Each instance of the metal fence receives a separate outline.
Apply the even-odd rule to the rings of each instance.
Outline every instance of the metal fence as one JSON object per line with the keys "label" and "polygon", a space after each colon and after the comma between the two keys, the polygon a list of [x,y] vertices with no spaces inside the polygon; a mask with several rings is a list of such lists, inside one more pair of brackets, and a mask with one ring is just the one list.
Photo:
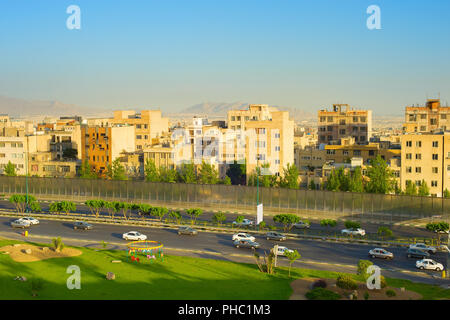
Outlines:
{"label": "metal fence", "polygon": [[[81,201],[98,198],[111,201],[125,201],[137,203],[146,203],[183,208],[197,207],[224,211],[256,213],[257,187],[224,185],[212,185],[169,183],[156,183],[141,181],[121,181],[59,178],[46,178],[28,177],[28,192],[39,199],[56,200],[72,200]],[[369,221],[381,221],[389,223],[440,216],[439,219],[450,221],[450,199],[430,197],[341,192],[334,192],[318,190],[300,190],[277,188],[265,188],[261,187],[259,191],[265,214],[274,214],[282,212],[296,213],[304,217],[319,218],[349,219]],[[6,195],[26,192],[26,178],[0,176],[0,193]]]}

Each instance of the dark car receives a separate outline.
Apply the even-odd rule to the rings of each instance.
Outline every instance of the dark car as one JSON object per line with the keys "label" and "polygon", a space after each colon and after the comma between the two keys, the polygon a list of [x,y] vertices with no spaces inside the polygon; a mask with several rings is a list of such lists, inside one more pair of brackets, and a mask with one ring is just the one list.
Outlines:
{"label": "dark car", "polygon": [[198,233],[198,231],[190,227],[180,227],[178,230],[178,234],[180,235],[184,234],[189,235],[197,235]]}
{"label": "dark car", "polygon": [[418,249],[414,249],[410,248],[407,251],[407,257],[410,258],[418,258],[422,259],[430,257],[430,254],[427,252]]}
{"label": "dark car", "polygon": [[283,234],[276,232],[268,232],[266,235],[267,240],[271,240],[282,241],[286,240],[286,236],[283,235]]}
{"label": "dark car", "polygon": [[247,240],[238,240],[234,241],[234,246],[237,248],[244,247],[242,248],[247,248],[256,249],[260,247],[259,243],[253,241]]}
{"label": "dark car", "polygon": [[91,230],[93,227],[92,225],[86,222],[79,221],[74,223],[74,227],[72,227],[76,230],[77,229],[87,230]]}

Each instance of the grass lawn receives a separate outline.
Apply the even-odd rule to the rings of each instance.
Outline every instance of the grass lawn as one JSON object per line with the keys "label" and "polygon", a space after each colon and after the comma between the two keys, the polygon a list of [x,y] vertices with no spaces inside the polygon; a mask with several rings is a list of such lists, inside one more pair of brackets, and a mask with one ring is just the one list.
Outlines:
{"label": "grass lawn", "polygon": [[[164,261],[139,263],[139,264],[127,262],[127,255],[125,251],[102,250],[98,251],[88,248],[77,248],[83,251],[82,255],[69,258],[56,258],[33,262],[15,262],[8,255],[0,254],[0,299],[152,299],[156,300],[175,299],[221,300],[226,299],[288,299],[292,292],[289,284],[294,278],[312,277],[335,278],[339,274],[332,272],[295,268],[291,271],[292,278],[288,278],[288,268],[277,268],[276,275],[269,275],[259,272],[256,265],[209,259],[173,256],[164,256]],[[404,280],[388,279],[388,285],[402,286],[422,294],[428,299],[450,298],[450,290],[444,290],[438,287],[416,284]],[[81,290],[69,290],[66,286],[67,279],[70,275],[65,272],[69,265],[78,265],[81,270]],[[30,282],[34,278],[43,279],[43,286],[36,297],[31,297]],[[105,279],[106,272],[114,272],[117,279],[109,281]],[[0,239],[0,247],[20,242]],[[24,282],[13,280],[18,275],[27,277],[28,281]],[[111,263],[112,260],[122,260],[122,263]]]}

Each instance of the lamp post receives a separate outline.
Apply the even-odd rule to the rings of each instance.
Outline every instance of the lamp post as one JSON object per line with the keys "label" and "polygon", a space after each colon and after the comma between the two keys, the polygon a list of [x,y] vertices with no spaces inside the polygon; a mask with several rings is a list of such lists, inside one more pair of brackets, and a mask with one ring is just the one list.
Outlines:
{"label": "lamp post", "polygon": [[25,159],[26,179],[25,177],[26,183],[26,202],[25,213],[28,213],[28,201],[29,203],[28,196],[28,140],[26,140],[26,144]]}

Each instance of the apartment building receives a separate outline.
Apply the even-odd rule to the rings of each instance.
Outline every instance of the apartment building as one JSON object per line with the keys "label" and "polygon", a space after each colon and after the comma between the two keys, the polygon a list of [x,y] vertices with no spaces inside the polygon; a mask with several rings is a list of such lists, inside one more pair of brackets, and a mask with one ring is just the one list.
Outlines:
{"label": "apartment building", "polygon": [[100,176],[104,176],[108,165],[112,163],[117,158],[119,158],[121,153],[126,152],[131,152],[135,151],[135,127],[128,125],[118,125],[106,127],[96,126],[92,127],[83,125],[81,128],[81,147],[82,161],[88,160],[92,170]]}
{"label": "apartment building", "polygon": [[355,110],[347,104],[334,104],[332,110],[322,110],[318,111],[318,129],[319,143],[329,144],[336,143],[341,139],[349,136],[353,137],[358,144],[366,144],[369,140],[372,134],[372,110]]}
{"label": "apartment building", "polygon": [[[280,111],[267,105],[249,105],[248,110],[232,110],[228,112],[227,119],[228,129],[239,132],[245,132],[245,149],[241,149],[236,145],[230,149],[228,143],[223,153],[233,155],[235,160],[241,160],[243,155],[246,162],[247,177],[254,172],[256,168],[268,163],[270,174],[279,175],[283,175],[283,169],[289,164],[294,164],[294,121],[290,119],[288,111]],[[233,157],[226,157],[230,161]]]}
{"label": "apartment building", "polygon": [[4,127],[0,129],[0,174],[3,174],[6,166],[10,161],[14,165],[16,169],[16,173],[19,175],[26,175],[26,163],[27,141],[24,130],[19,129],[10,127]]}
{"label": "apartment building", "polygon": [[441,197],[445,189],[450,189],[450,133],[444,132],[434,134],[428,133],[418,134],[420,133],[413,133],[405,134],[401,140],[401,189],[405,191],[407,180],[420,186],[422,179],[426,182],[430,190],[430,194],[436,196]]}
{"label": "apartment building", "polygon": [[51,152],[38,152],[34,153],[29,153],[29,173],[31,176],[46,177],[67,177],[72,178],[76,176],[79,163],[75,161],[54,160],[54,154]]}
{"label": "apartment building", "polygon": [[405,122],[403,126],[403,133],[428,132],[432,132],[437,130],[441,130],[445,131],[450,130],[450,106],[441,106],[440,99],[427,99],[425,106],[407,106],[405,110]]}
{"label": "apartment building", "polygon": [[114,111],[114,118],[110,120],[110,123],[115,124],[124,124],[133,125],[135,128],[135,150],[142,150],[152,145],[152,139],[158,137],[164,133],[169,131],[169,122],[168,118],[162,117],[161,110],[145,110],[138,113],[134,111],[124,110]]}
{"label": "apartment building", "polygon": [[299,146],[294,146],[294,159],[295,164],[300,171],[313,171],[318,168],[321,168],[325,164],[326,160],[326,150],[315,146],[309,146],[302,148]]}

